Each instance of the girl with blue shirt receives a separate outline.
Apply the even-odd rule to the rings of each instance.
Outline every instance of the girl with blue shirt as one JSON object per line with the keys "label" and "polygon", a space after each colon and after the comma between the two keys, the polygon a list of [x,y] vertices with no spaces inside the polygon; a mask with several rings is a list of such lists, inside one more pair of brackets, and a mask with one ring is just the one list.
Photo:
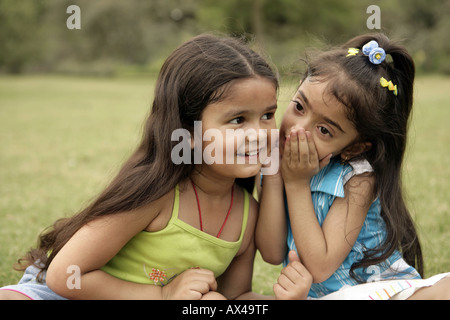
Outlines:
{"label": "girl with blue shirt", "polygon": [[[407,131],[413,100],[414,62],[406,50],[382,34],[355,37],[342,47],[317,55],[309,62],[306,74],[285,113],[281,125],[279,142],[281,158],[280,173],[263,177],[260,210],[256,236],[257,246],[265,260],[276,265],[284,261],[286,266],[274,288],[276,294],[289,298],[305,298],[303,290],[305,280],[297,267],[300,260],[311,274],[313,283],[307,297],[314,298],[326,297],[362,299],[431,297],[435,295],[442,297],[450,291],[448,273],[437,277],[432,282],[436,286],[414,292],[419,286],[430,286],[430,282],[419,281],[423,272],[422,252],[414,224],[403,198],[401,172],[406,145]],[[388,288],[358,284],[365,283],[386,285],[386,279],[395,279],[396,283],[389,283]],[[347,295],[338,295],[347,291],[349,287],[359,289]],[[302,289],[296,297],[296,287]]]}

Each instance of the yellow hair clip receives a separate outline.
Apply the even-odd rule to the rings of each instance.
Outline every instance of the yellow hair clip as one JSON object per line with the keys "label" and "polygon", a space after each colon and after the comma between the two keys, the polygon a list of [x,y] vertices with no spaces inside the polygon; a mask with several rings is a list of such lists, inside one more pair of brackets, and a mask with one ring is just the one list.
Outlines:
{"label": "yellow hair clip", "polygon": [[353,56],[357,56],[355,55],[359,53],[359,49],[355,48],[349,48],[348,51],[348,53],[346,57]]}
{"label": "yellow hair clip", "polygon": [[380,78],[380,83],[382,87],[386,87],[391,91],[393,91],[393,93],[396,97],[398,92],[397,89],[397,85],[395,85],[391,82],[393,81],[388,81],[383,77]]}

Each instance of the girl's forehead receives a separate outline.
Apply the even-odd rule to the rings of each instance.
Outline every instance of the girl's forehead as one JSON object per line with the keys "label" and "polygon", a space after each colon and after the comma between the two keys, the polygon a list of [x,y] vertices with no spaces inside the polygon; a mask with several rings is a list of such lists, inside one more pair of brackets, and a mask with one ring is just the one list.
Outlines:
{"label": "girl's forehead", "polygon": [[305,80],[299,87],[296,93],[296,98],[300,99],[306,108],[313,114],[322,119],[334,124],[338,124],[336,127],[342,132],[351,131],[350,129],[354,127],[352,122],[348,117],[348,108],[341,102],[329,91],[328,82],[312,81]]}
{"label": "girl's forehead", "polygon": [[328,81],[318,81],[314,80],[312,81],[307,77],[300,85],[296,93],[298,95],[304,100],[308,103],[317,103],[329,105],[342,105],[329,90]]}
{"label": "girl's forehead", "polygon": [[236,80],[232,81],[228,86],[223,93],[221,98],[219,102],[225,102],[231,105],[244,105],[253,103],[256,101],[263,102],[267,102],[263,104],[273,104],[274,100],[276,103],[276,88],[272,81],[267,79],[258,77],[259,78],[251,78]]}
{"label": "girl's forehead", "polygon": [[226,96],[232,98],[233,94],[239,93],[240,94],[246,94],[252,93],[248,90],[252,89],[256,89],[257,90],[263,87],[264,88],[271,87],[272,92],[276,92],[276,84],[272,80],[259,76],[252,77],[232,80],[226,86]]}
{"label": "girl's forehead", "polygon": [[219,101],[208,104],[203,111],[203,115],[211,115],[213,112],[217,116],[226,116],[231,117],[246,113],[253,113],[258,114],[262,112],[274,112],[273,109],[276,110],[277,106],[276,86],[274,85],[272,81],[262,78],[250,78],[237,81],[233,81],[232,87],[227,88],[226,92],[224,92]]}

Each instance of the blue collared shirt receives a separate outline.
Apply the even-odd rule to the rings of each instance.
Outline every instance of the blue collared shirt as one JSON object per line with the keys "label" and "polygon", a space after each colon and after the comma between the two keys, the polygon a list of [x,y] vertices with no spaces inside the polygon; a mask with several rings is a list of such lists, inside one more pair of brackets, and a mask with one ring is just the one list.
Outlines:
{"label": "blue collared shirt", "polygon": [[[349,254],[336,271],[325,281],[313,284],[309,293],[310,297],[317,298],[336,291],[344,287],[359,284],[357,280],[350,276],[350,269],[353,264],[363,259],[365,250],[378,247],[383,243],[386,236],[385,224],[380,214],[380,201],[376,197],[369,210],[359,235]],[[344,198],[344,185],[352,176],[373,171],[369,163],[365,159],[343,165],[338,161],[334,159],[311,179],[310,185],[313,203],[318,223],[322,225],[335,198]],[[365,268],[361,268],[354,270],[359,280],[365,282],[390,279],[408,279],[421,278],[417,271],[403,260],[400,252],[396,251],[382,263]],[[288,220],[288,233],[287,242],[289,250],[297,250],[289,221],[288,207],[285,196],[285,204]],[[286,255],[285,265],[289,262]]]}

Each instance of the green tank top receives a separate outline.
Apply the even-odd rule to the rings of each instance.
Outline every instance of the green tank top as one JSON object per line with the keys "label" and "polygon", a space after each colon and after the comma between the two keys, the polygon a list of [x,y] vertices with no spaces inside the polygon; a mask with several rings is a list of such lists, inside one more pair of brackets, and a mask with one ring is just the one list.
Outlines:
{"label": "green tank top", "polygon": [[154,232],[142,231],[132,238],[101,270],[117,278],[131,282],[164,286],[179,274],[188,269],[198,267],[213,271],[216,278],[226,270],[240,248],[247,224],[249,207],[249,194],[244,189],[244,207],[242,227],[239,239],[235,242],[226,241],[203,232],[188,224],[178,219],[179,203],[179,190],[177,185],[175,189],[175,195],[172,215],[167,225],[164,229]]}

